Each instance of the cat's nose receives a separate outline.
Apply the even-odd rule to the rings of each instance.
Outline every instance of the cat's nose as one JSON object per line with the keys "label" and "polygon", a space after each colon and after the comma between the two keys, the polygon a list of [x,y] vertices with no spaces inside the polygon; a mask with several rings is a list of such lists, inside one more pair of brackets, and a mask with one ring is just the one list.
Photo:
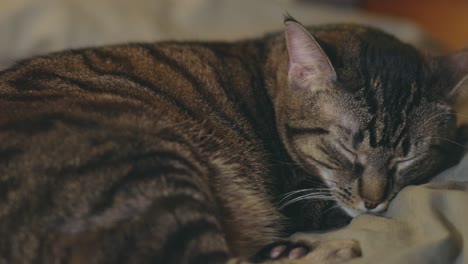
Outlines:
{"label": "cat's nose", "polygon": [[370,210],[375,208],[382,202],[378,201],[374,201],[366,199],[362,199],[364,200],[364,204],[366,208]]}

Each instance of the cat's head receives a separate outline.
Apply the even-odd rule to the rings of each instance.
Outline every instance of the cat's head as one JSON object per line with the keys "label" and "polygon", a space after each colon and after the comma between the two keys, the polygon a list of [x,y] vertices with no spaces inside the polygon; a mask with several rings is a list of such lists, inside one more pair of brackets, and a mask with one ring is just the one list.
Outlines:
{"label": "cat's head", "polygon": [[468,50],[444,57],[434,58],[425,57],[414,48],[378,30],[357,26],[338,26],[322,29],[312,34],[298,22],[291,20],[285,22],[285,35],[289,61],[286,87],[280,87],[275,99],[275,109],[280,135],[289,153],[296,162],[303,165],[305,169],[318,175],[329,188],[334,199],[352,217],[366,212],[377,213],[384,211],[393,197],[404,187],[431,177],[447,166],[449,156],[461,148],[455,141],[456,129],[456,117],[452,107],[454,100],[468,85]]}

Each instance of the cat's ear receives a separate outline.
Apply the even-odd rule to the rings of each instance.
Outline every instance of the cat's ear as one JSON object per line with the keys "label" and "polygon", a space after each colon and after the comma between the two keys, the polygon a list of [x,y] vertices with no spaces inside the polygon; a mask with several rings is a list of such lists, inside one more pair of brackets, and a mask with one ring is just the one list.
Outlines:
{"label": "cat's ear", "polygon": [[468,98],[468,48],[451,54],[442,58],[441,69],[442,72],[449,77],[450,81],[446,84],[444,84],[449,86],[444,88],[446,89],[446,97],[452,101],[459,101],[460,98]]}
{"label": "cat's ear", "polygon": [[315,91],[325,89],[327,85],[326,84],[336,81],[336,73],[329,59],[325,53],[309,31],[302,25],[296,21],[290,20],[285,22],[285,34],[286,42],[289,58],[288,76],[290,83],[290,85],[299,86],[299,88],[307,88]]}

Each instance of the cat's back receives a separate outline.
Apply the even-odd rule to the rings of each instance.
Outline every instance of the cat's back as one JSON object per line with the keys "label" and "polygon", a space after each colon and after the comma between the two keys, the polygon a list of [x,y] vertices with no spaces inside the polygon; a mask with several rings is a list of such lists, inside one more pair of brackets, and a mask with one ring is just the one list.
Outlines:
{"label": "cat's back", "polygon": [[[57,154],[75,155],[79,159],[81,154],[71,154],[82,146],[95,141],[112,141],[131,152],[134,144],[145,144],[145,140],[161,143],[175,138],[197,147],[196,151],[216,153],[231,149],[251,151],[258,148],[260,141],[257,133],[255,120],[261,112],[258,108],[259,97],[266,98],[266,93],[260,89],[263,81],[260,75],[260,45],[255,41],[229,43],[179,42],[140,43],[65,51],[23,61],[0,73],[0,141],[12,143],[1,146],[4,151],[24,148],[29,160],[35,160],[31,150],[47,153],[57,145],[61,145],[63,140],[71,140],[67,149],[61,149]],[[58,158],[45,155],[50,160]],[[36,142],[45,142],[43,147]]]}
{"label": "cat's back", "polygon": [[213,120],[228,124],[242,124],[242,118],[238,113],[244,111],[239,100],[241,93],[250,93],[248,88],[259,73],[255,70],[254,59],[245,55],[251,48],[245,43],[198,43],[167,42],[163,43],[120,45],[67,51],[39,57],[24,61],[0,73],[0,101],[3,114],[0,121],[4,122],[8,119],[20,120],[22,116],[38,115],[38,111],[50,115],[62,115],[66,112],[83,113],[89,118],[93,116],[120,116],[131,115],[140,118],[150,115],[149,119],[157,120],[171,117],[174,122]]}
{"label": "cat's back", "polygon": [[[0,235],[11,244],[0,249],[19,255],[28,245],[22,244],[20,234],[27,233],[38,237],[51,228],[61,234],[79,232],[94,228],[111,228],[124,219],[146,212],[156,197],[181,190],[193,199],[203,198],[207,204],[218,205],[212,201],[232,200],[222,204],[224,214],[231,214],[230,209],[240,206],[234,203],[250,204],[245,212],[233,217],[226,231],[233,241],[260,240],[252,244],[263,244],[279,216],[265,200],[263,193],[265,178],[259,176],[266,173],[264,155],[256,127],[263,124],[254,121],[260,118],[269,122],[258,103],[267,100],[260,69],[262,50],[260,41],[233,43],[179,43],[133,44],[68,51],[26,60],[0,73],[0,171],[4,200],[0,200]],[[234,225],[251,224],[249,213],[261,214],[270,225],[259,224],[243,233],[235,232]],[[229,177],[237,177],[242,173],[244,178],[238,178],[235,185]],[[224,193],[218,195],[216,190],[221,185]],[[61,239],[49,238],[61,245]],[[252,239],[249,232],[259,232]],[[180,173],[190,177],[179,179]],[[81,219],[97,219],[91,223]],[[246,175],[258,175],[250,180]],[[148,244],[163,242],[151,240]],[[37,254],[32,251],[23,254]]]}

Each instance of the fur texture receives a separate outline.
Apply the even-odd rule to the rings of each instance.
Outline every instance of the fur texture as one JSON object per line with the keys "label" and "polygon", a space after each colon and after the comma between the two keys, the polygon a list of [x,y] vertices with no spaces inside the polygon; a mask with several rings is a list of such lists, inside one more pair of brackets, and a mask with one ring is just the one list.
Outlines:
{"label": "fur texture", "polygon": [[[284,34],[278,33],[259,39],[230,43],[176,43],[135,44],[67,51],[24,61],[0,74],[0,263],[58,262],[79,263],[151,262],[162,263],[223,263],[251,255],[262,246],[273,242],[291,230],[302,228],[322,228],[340,221],[344,216],[331,219],[324,212],[334,200],[350,215],[381,211],[402,187],[429,177],[450,164],[447,154],[456,135],[455,116],[451,107],[453,97],[461,90],[449,93],[467,73],[467,69],[445,58],[427,58],[413,48],[378,30],[355,25],[338,25],[314,27],[307,30],[296,21],[287,20]],[[467,61],[466,52],[460,52],[456,61]]]}

